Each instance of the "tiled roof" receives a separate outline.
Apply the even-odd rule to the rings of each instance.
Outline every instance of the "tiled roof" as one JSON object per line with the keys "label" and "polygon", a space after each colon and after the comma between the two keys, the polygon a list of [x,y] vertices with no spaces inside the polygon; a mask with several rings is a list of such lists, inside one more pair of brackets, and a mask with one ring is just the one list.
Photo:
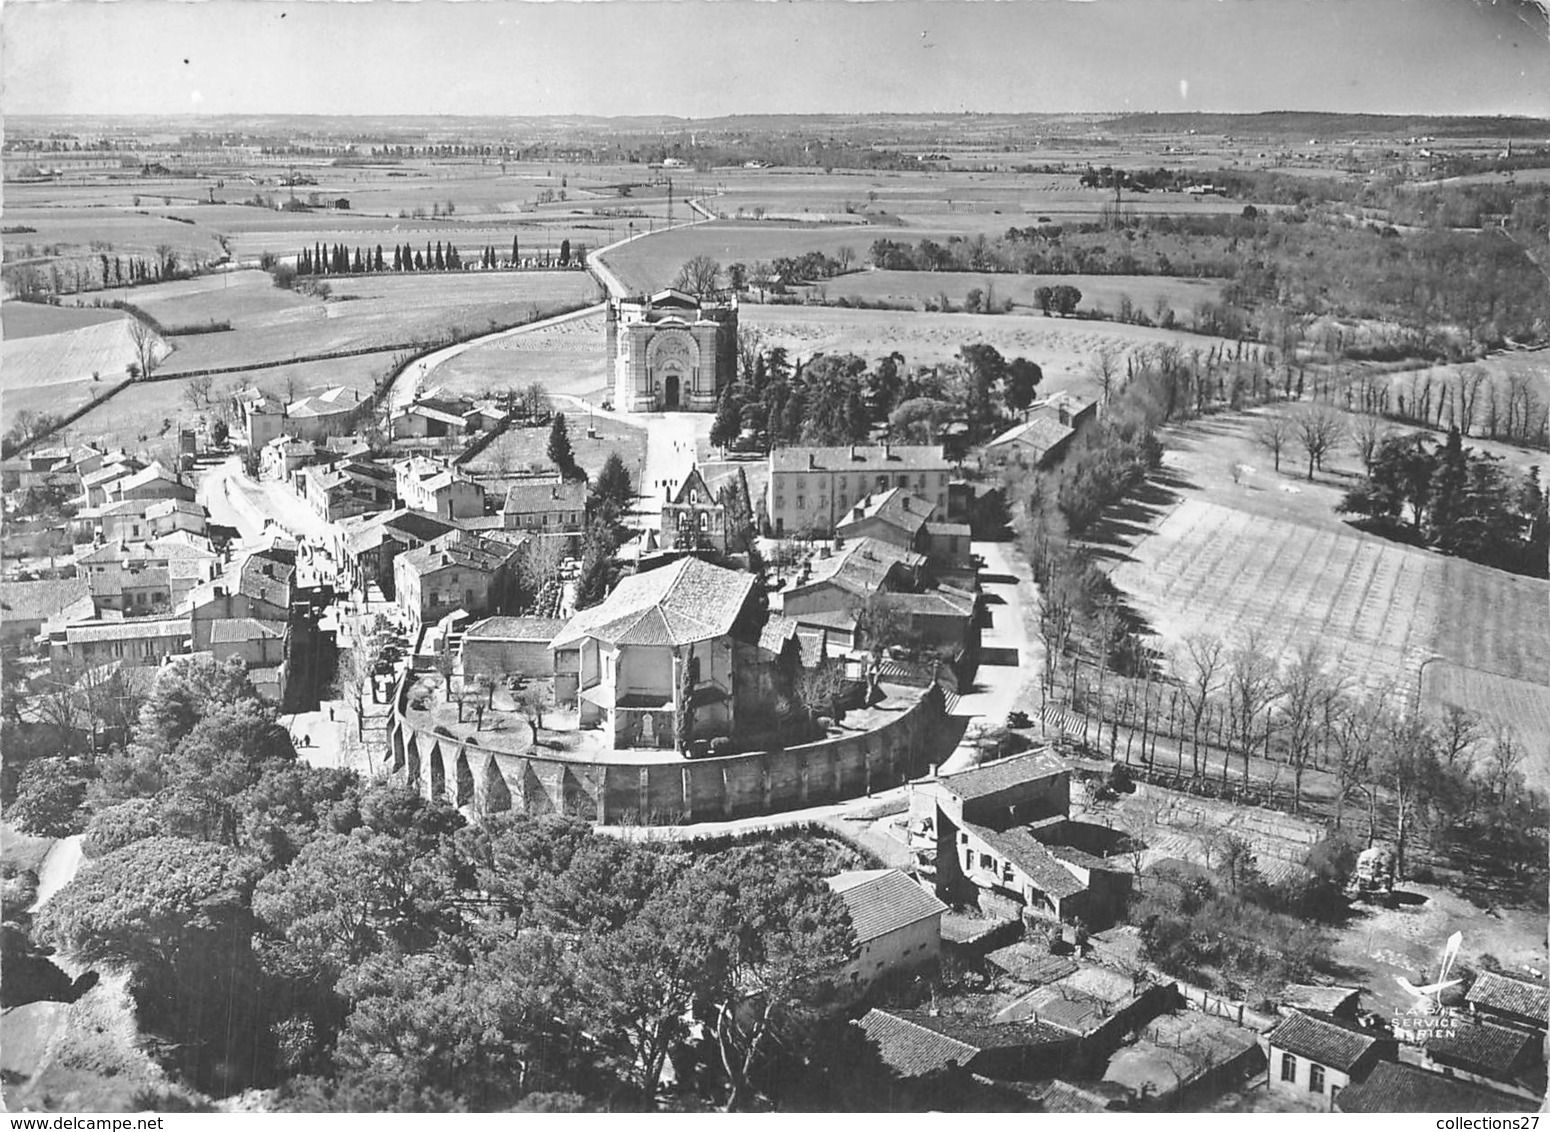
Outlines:
{"label": "tiled roof", "polygon": [[472,624],[465,630],[465,638],[476,638],[498,640],[540,641],[546,644],[563,628],[565,621],[553,618],[497,616],[483,619]]}
{"label": "tiled roof", "polygon": [[1325,986],[1301,984],[1288,984],[1279,997],[1280,1004],[1285,1007],[1334,1013],[1361,995],[1360,988],[1337,986]]}
{"label": "tiled roof", "polygon": [[1095,1090],[1058,1079],[1050,1082],[1041,1099],[1042,1111],[1050,1113],[1094,1113],[1108,1111],[1117,1104],[1117,1099],[1113,1099]]}
{"label": "tiled roof", "polygon": [[461,530],[454,530],[416,549],[401,554],[397,561],[421,575],[454,566],[460,568],[492,573],[510,559],[515,550],[514,546]]}
{"label": "tiled roof", "polygon": [[943,903],[898,869],[844,871],[826,882],[844,901],[849,912],[857,942],[866,942],[934,916],[939,916],[947,907]]}
{"label": "tiled roof", "polygon": [[1057,419],[1035,415],[1028,420],[1010,428],[987,443],[987,447],[992,449],[1015,445],[1032,448],[1041,456],[1068,439],[1075,432],[1071,427],[1060,423]]}
{"label": "tiled roof", "polygon": [[93,594],[100,595],[120,594],[125,588],[133,589],[155,587],[170,588],[170,575],[167,567],[135,567],[115,563],[93,569],[88,579]]}
{"label": "tiled roof", "polygon": [[557,478],[515,483],[508,489],[502,511],[508,514],[526,514],[550,511],[580,511],[584,509],[586,496],[586,485],[579,481],[562,481]]}
{"label": "tiled roof", "polygon": [[780,654],[792,638],[796,637],[799,625],[797,621],[772,612],[767,618],[761,630],[759,641],[759,647],[771,653]]}
{"label": "tiled roof", "polygon": [[872,493],[864,498],[844,515],[837,524],[837,530],[870,519],[876,519],[904,531],[912,540],[936,510],[935,506],[902,488],[894,487],[885,491]]}
{"label": "tiled roof", "polygon": [[974,603],[972,598],[967,598],[946,589],[935,589],[922,593],[902,593],[889,595],[889,605],[902,613],[921,616],[946,616],[966,618],[973,616]]}
{"label": "tiled roof", "polygon": [[142,617],[122,620],[90,622],[72,625],[66,628],[66,639],[69,643],[192,636],[190,622],[186,617],[158,618]]}
{"label": "tiled roof", "polygon": [[1267,1034],[1266,1040],[1269,1044],[1326,1066],[1348,1072],[1377,1045],[1379,1038],[1325,1014],[1321,1016],[1302,1011],[1294,1011]]}
{"label": "tiled roof", "polygon": [[1043,985],[1068,976],[1078,970],[1078,964],[1067,957],[1051,955],[1039,948],[1021,941],[987,953],[986,957],[988,961],[1023,982],[1035,985]]}
{"label": "tiled roof", "polygon": [[925,560],[923,556],[901,549],[874,537],[867,536],[851,541],[829,556],[811,559],[808,564],[809,574],[806,581],[793,586],[791,590],[800,590],[826,582],[832,582],[860,596],[869,596],[879,590],[896,567],[902,564],[907,568],[919,567]]}
{"label": "tiled roof", "polygon": [[82,478],[83,487],[89,488],[102,485],[133,474],[143,466],[137,460],[125,463],[107,464],[92,472],[84,474]]}
{"label": "tiled roof", "polygon": [[1545,1026],[1550,1018],[1550,992],[1544,983],[1527,981],[1490,972],[1482,972],[1466,994],[1466,1002],[1475,1007],[1511,1014],[1535,1021],[1539,1026]]}
{"label": "tiled roof", "polygon": [[965,1067],[980,1051],[978,1047],[956,1040],[902,1016],[873,1008],[857,1023],[877,1045],[881,1059],[901,1077],[920,1077],[946,1068],[950,1063]]}
{"label": "tiled roof", "polygon": [[1343,1113],[1430,1113],[1533,1112],[1539,1108],[1539,1102],[1507,1094],[1456,1078],[1398,1062],[1382,1061],[1376,1065],[1366,1080],[1342,1089],[1334,1105]]}
{"label": "tiled roof", "polygon": [[1057,844],[1050,844],[1046,847],[1052,856],[1058,860],[1092,870],[1116,870],[1115,864],[1102,858],[1073,847]]}
{"label": "tiled roof", "polygon": [[1457,1025],[1450,1036],[1430,1038],[1425,1044],[1426,1052],[1434,1057],[1488,1074],[1504,1071],[1517,1064],[1530,1044],[1537,1044],[1539,1038],[1526,1031],[1485,1023]]}
{"label": "tiled roof", "polygon": [[151,465],[124,478],[113,486],[113,491],[117,494],[159,481],[175,484],[181,483],[173,473],[158,462],[153,462]]}
{"label": "tiled roof", "polygon": [[160,500],[144,500],[130,501],[144,506],[144,513],[149,519],[179,512],[190,514],[207,515],[205,507],[194,501],[174,499],[162,499]]}
{"label": "tiled roof", "polygon": [[557,647],[589,636],[616,644],[679,645],[717,638],[729,634],[756,581],[752,575],[719,567],[691,556],[662,567],[625,578],[601,605],[577,613],[553,642]]}
{"label": "tiled roof", "polygon": [[928,535],[935,537],[958,537],[967,539],[972,538],[972,529],[969,524],[952,522],[929,521],[924,525]]}
{"label": "tiled roof", "polygon": [[770,470],[777,473],[814,471],[855,473],[922,471],[949,471],[953,466],[940,445],[904,445],[882,446],[857,445],[851,446],[819,447],[800,446],[774,449],[770,455]]}
{"label": "tiled roof", "polygon": [[985,797],[1018,785],[1068,770],[1066,762],[1045,750],[1038,750],[988,763],[972,769],[939,777],[938,782],[955,796],[965,800]]}
{"label": "tiled roof", "polygon": [[0,583],[0,617],[8,621],[46,620],[56,615],[80,599],[89,595],[88,583],[83,577]]}
{"label": "tiled roof", "polygon": [[246,618],[217,619],[211,624],[211,643],[238,643],[253,640],[276,640],[284,638],[288,630],[288,623],[281,621]]}
{"label": "tiled roof", "polygon": [[1027,875],[1044,893],[1063,899],[1085,891],[1087,886],[1055,859],[1049,848],[1040,843],[1027,829],[1017,827],[1001,832],[967,822],[963,822],[963,828],[981,840]]}
{"label": "tiled roof", "polygon": [[286,410],[287,416],[294,418],[317,417],[347,412],[355,408],[360,400],[359,393],[340,385],[319,394],[301,399],[290,404]]}
{"label": "tiled roof", "polygon": [[395,511],[379,512],[363,517],[353,517],[344,521],[346,549],[355,554],[376,547],[388,536],[398,536],[396,541],[427,543],[458,528],[458,523],[415,509],[403,508]]}

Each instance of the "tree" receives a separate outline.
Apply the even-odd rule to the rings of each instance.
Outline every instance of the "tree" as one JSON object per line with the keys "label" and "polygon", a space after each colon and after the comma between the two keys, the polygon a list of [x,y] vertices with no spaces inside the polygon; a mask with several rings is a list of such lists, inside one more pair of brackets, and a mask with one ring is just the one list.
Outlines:
{"label": "tree", "polygon": [[1022,357],[1017,357],[1008,364],[1005,382],[1005,397],[1008,405],[1016,411],[1023,412],[1033,403],[1038,386],[1042,381],[1043,376],[1041,367],[1035,363]]}
{"label": "tree", "polygon": [[135,357],[134,363],[138,368],[138,376],[149,377],[158,362],[157,349],[161,339],[151,327],[137,318],[130,318],[128,322],[128,330]]}
{"label": "tree", "polygon": [[1307,479],[1312,480],[1315,466],[1322,468],[1324,458],[1338,439],[1341,431],[1340,416],[1332,409],[1322,404],[1310,404],[1301,407],[1295,414],[1292,422],[1296,437],[1308,458]]}
{"label": "tree", "polygon": [[554,703],[551,685],[545,682],[529,681],[520,689],[515,698],[516,705],[520,713],[528,720],[532,733],[531,738],[536,743],[543,725],[544,711]]}
{"label": "tree", "polygon": [[1200,739],[1203,720],[1210,703],[1220,690],[1226,673],[1227,661],[1226,647],[1220,638],[1204,633],[1194,633],[1184,638],[1182,655],[1177,658],[1182,695],[1189,711],[1192,730],[1192,772],[1198,776],[1200,772]]}
{"label": "tree", "polygon": [[1082,294],[1080,290],[1068,284],[1061,284],[1052,288],[1050,299],[1051,306],[1062,316],[1068,316],[1075,313],[1082,298]]}
{"label": "tree", "polygon": [[689,752],[692,740],[696,711],[694,697],[697,689],[699,661],[693,654],[693,646],[691,642],[686,656],[681,659],[677,691],[674,707],[674,730],[677,749],[681,752]]}
{"label": "tree", "polygon": [[1255,442],[1273,455],[1274,468],[1278,473],[1282,455],[1291,440],[1291,424],[1282,413],[1271,412],[1260,415],[1254,429]]}
{"label": "tree", "polygon": [[594,511],[612,512],[612,516],[624,515],[635,502],[635,491],[629,473],[617,451],[611,451],[593,483],[590,504]]}
{"label": "tree", "polygon": [[22,768],[16,799],[8,810],[9,819],[22,831],[44,837],[61,838],[81,832],[83,825],[81,808],[86,796],[86,782],[64,757],[46,757],[31,760]]}
{"label": "tree", "polygon": [[682,265],[672,284],[673,288],[701,299],[708,298],[716,292],[721,271],[719,263],[708,255],[699,254],[692,257]]}
{"label": "tree", "polygon": [[1298,647],[1291,661],[1283,666],[1277,682],[1280,729],[1286,743],[1288,760],[1293,770],[1293,814],[1300,813],[1302,779],[1317,747],[1325,737],[1331,721],[1331,707],[1340,691],[1339,680],[1328,671],[1325,655],[1318,641],[1308,641]]}
{"label": "tree", "polygon": [[571,248],[569,238],[564,238],[561,242],[559,252],[559,262],[561,266],[568,266],[570,261]]}
{"label": "tree", "polygon": [[740,433],[741,423],[741,404],[734,391],[735,387],[729,384],[721,396],[709,438],[712,443],[724,451]]}
{"label": "tree", "polygon": [[207,375],[190,379],[184,389],[185,399],[195,411],[210,407],[214,376]]}
{"label": "tree", "polygon": [[1102,403],[1107,405],[1111,400],[1119,370],[1119,351],[1111,345],[1106,344],[1101,346],[1089,360],[1089,372],[1101,391]]}
{"label": "tree", "polygon": [[548,458],[566,479],[574,478],[577,470],[567,424],[564,414],[557,411],[553,419],[547,449]]}

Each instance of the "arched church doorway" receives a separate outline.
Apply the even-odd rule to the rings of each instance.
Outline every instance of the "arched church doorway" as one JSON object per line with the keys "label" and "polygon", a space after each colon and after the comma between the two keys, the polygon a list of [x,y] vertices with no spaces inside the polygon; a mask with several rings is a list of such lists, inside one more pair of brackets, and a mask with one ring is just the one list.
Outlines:
{"label": "arched church doorway", "polygon": [[664,385],[663,406],[664,410],[678,409],[680,402],[680,377],[676,374],[670,374],[665,378]]}

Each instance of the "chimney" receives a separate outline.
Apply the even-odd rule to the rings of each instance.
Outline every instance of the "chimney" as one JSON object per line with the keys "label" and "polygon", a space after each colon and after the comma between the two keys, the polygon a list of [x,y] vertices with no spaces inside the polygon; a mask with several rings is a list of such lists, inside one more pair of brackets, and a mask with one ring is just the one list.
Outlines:
{"label": "chimney", "polygon": [[856,446],[853,442],[850,446],[850,459],[855,462],[858,459]]}
{"label": "chimney", "polygon": [[891,452],[891,441],[885,437],[883,445],[885,461],[892,459]]}
{"label": "chimney", "polygon": [[816,456],[814,452],[809,451],[808,456],[808,467],[811,471],[816,469]]}

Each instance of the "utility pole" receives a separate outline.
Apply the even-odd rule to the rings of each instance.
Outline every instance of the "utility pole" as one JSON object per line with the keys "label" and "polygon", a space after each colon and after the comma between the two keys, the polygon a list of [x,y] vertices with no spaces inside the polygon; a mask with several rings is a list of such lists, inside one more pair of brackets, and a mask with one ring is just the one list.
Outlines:
{"label": "utility pole", "polygon": [[667,178],[667,221],[668,227],[672,227],[673,217],[673,185],[671,177]]}

